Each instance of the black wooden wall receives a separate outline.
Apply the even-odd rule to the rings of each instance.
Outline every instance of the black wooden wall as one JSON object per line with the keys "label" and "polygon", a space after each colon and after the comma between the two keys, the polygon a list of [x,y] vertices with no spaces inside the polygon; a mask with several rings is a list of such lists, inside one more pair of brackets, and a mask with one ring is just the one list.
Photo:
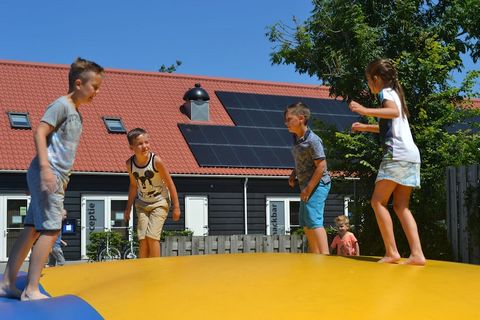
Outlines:
{"label": "black wooden wall", "polygon": [[[177,223],[168,218],[164,230],[184,230],[184,199],[186,195],[207,195],[209,204],[209,235],[218,235],[244,234],[244,188],[245,178],[225,177],[202,177],[173,177],[179,195],[182,217]],[[127,175],[95,175],[73,174],[66,192],[65,205],[69,219],[81,220],[81,200],[82,194],[123,195],[127,195],[129,181]],[[298,188],[292,190],[289,186],[286,179],[249,178],[247,183],[248,197],[248,234],[266,234],[266,198],[270,196],[297,196],[299,192]],[[27,193],[26,173],[0,173],[0,194],[17,193]],[[327,202],[325,213],[325,226],[332,225],[334,217],[343,213],[343,194],[335,194],[335,181]],[[81,231],[78,225],[75,234],[67,234],[63,236],[69,245],[63,249],[67,259],[80,259],[80,235]],[[342,188],[342,193],[346,192]]]}

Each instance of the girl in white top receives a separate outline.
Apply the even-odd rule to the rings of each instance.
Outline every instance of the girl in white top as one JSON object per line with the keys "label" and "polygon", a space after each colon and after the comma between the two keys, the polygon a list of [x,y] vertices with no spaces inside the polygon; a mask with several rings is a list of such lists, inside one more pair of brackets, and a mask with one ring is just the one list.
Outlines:
{"label": "girl in white top", "polygon": [[392,221],[387,207],[388,201],[393,193],[393,208],[400,221],[410,246],[411,254],[404,264],[424,265],[425,261],[415,220],[409,209],[409,202],[413,187],[420,187],[420,156],[419,151],[413,140],[408,121],[409,113],[405,102],[403,90],[398,81],[396,69],[391,61],[386,59],[378,59],[373,61],[367,66],[366,73],[369,88],[373,94],[378,94],[381,102],[380,108],[367,108],[354,101],[349,104],[350,109],[360,115],[378,117],[379,121],[378,125],[363,124],[358,122],[352,124],[352,132],[372,132],[380,134],[383,150],[383,158],[378,173],[371,201],[386,249],[386,255],[378,262],[395,263],[401,259],[395,241]]}

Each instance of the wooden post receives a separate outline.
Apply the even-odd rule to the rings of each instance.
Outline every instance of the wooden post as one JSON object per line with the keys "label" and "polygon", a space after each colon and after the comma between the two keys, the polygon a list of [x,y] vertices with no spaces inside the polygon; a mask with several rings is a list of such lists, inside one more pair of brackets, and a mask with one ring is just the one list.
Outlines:
{"label": "wooden post", "polygon": [[225,251],[226,243],[226,236],[220,235],[217,238],[217,253],[220,254],[224,254],[226,250]]}
{"label": "wooden post", "polygon": [[238,239],[237,235],[231,235],[230,238],[230,253],[238,253]]}

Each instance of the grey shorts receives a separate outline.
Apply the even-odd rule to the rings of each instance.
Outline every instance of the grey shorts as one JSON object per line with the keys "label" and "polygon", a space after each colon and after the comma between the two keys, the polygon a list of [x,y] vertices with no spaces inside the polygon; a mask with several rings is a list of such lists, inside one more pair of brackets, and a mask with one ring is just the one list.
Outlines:
{"label": "grey shorts", "polygon": [[31,196],[31,200],[25,220],[25,225],[33,226],[38,231],[60,230],[62,225],[64,205],[64,199],[66,184],[56,175],[56,190],[52,194],[45,191],[41,191],[40,184],[40,170],[35,160],[31,165],[27,173],[27,180],[29,191]]}

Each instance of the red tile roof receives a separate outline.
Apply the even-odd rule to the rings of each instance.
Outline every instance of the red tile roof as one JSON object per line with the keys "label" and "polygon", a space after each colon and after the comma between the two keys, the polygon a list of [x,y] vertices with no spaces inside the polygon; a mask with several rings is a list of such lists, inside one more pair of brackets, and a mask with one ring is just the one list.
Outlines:
{"label": "red tile roof", "polygon": [[[103,115],[121,117],[127,130],[137,127],[144,127],[150,133],[152,150],[161,156],[171,174],[270,176],[284,176],[289,174],[291,170],[279,169],[229,168],[213,167],[200,167],[197,163],[178,127],[178,123],[193,123],[180,109],[185,92],[199,82],[210,95],[210,124],[234,126],[234,124],[214,92],[223,91],[321,98],[328,98],[328,88],[313,85],[295,84],[210,77],[152,72],[144,72],[108,69],[99,93],[92,103],[80,107],[84,123],[84,130],[78,150],[73,171],[80,172],[117,173],[125,172],[125,161],[131,154],[125,134],[109,134],[102,120]],[[49,103],[66,93],[69,66],[9,61],[0,61],[0,133],[2,144],[0,151],[0,171],[13,170],[26,170],[35,152],[33,133]],[[28,112],[33,130],[11,129],[6,111]]]}

